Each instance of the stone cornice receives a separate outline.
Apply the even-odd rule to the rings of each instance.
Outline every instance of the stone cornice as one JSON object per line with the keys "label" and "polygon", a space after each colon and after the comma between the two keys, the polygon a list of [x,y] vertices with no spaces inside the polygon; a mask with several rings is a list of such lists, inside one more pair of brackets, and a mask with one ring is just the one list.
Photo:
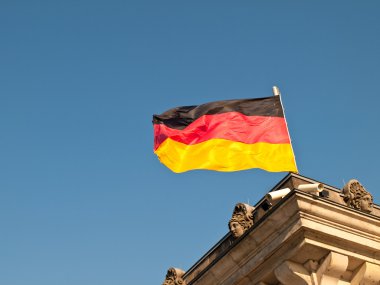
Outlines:
{"label": "stone cornice", "polygon": [[[266,212],[251,228],[234,242],[228,234],[183,276],[188,284],[235,284],[243,271],[249,276],[249,272],[254,272],[265,260],[287,248],[288,255],[306,244],[318,246],[315,242],[315,235],[325,240],[327,245],[336,250],[348,253],[349,249],[339,248],[340,244],[347,247],[355,245],[359,252],[356,257],[375,263],[380,256],[380,217],[349,208],[343,204],[295,190]],[[250,284],[247,279],[247,283],[241,280],[242,284]]]}

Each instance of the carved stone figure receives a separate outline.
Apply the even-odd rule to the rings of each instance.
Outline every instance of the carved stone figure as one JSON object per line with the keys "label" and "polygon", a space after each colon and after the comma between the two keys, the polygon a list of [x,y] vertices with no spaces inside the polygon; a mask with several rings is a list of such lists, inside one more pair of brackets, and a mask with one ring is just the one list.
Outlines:
{"label": "carved stone figure", "polygon": [[255,208],[254,207],[247,204],[242,203],[238,203],[235,207],[233,212],[232,217],[229,222],[229,227],[230,231],[235,238],[237,238],[241,236],[247,230],[253,225],[253,213]]}
{"label": "carved stone figure", "polygon": [[182,278],[185,272],[183,270],[176,268],[169,268],[169,270],[167,272],[165,280],[162,285],[186,285],[186,283]]}
{"label": "carved stone figure", "polygon": [[357,179],[351,179],[343,188],[344,200],[348,206],[352,207],[359,210],[370,213],[373,209],[373,196],[368,192],[366,190]]}

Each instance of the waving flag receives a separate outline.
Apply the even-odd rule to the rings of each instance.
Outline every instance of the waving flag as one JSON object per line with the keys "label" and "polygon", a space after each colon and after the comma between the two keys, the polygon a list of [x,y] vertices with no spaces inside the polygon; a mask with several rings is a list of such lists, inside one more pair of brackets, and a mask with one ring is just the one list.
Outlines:
{"label": "waving flag", "polygon": [[195,169],[204,169],[229,172],[255,168],[263,169],[267,171],[278,172],[285,171],[298,172],[283,110],[279,95],[265,98],[220,101],[208,103],[197,106],[184,106],[171,109],[160,115],[153,115],[154,135],[154,152],[162,163],[172,170],[177,173]]}

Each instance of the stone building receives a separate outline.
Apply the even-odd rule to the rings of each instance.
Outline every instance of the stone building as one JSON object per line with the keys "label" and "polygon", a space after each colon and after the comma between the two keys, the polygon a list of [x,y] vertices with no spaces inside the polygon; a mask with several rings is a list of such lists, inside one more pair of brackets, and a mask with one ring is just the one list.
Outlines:
{"label": "stone building", "polygon": [[341,190],[297,174],[290,173],[254,206],[240,203],[235,206],[229,225],[230,231],[197,262],[186,272],[176,268],[169,268],[163,285],[275,285],[279,284],[290,285],[328,285],[332,284],[343,285],[353,284],[358,285],[380,285],[380,207],[373,204],[373,196],[356,180],[352,179]]}

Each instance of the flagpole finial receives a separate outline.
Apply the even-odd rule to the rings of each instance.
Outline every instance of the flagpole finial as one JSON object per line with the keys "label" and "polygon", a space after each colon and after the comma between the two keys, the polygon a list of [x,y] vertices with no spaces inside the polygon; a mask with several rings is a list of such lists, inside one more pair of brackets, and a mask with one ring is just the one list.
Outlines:
{"label": "flagpole finial", "polygon": [[278,96],[281,95],[279,88],[276,86],[274,86],[272,87],[273,93],[274,96]]}

